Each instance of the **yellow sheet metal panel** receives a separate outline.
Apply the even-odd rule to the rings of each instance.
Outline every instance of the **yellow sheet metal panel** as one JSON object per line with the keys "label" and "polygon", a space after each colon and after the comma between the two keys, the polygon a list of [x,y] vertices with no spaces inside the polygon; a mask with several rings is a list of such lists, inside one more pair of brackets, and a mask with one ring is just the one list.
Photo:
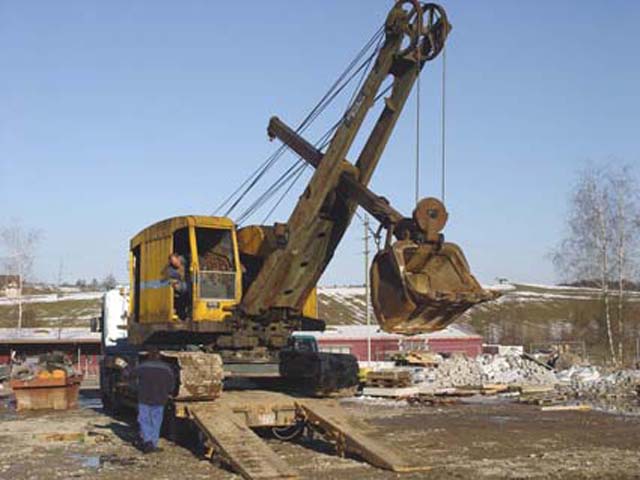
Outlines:
{"label": "yellow sheet metal panel", "polygon": [[237,235],[239,252],[249,255],[258,255],[263,242],[265,238],[264,230],[259,226],[248,226],[239,230]]}
{"label": "yellow sheet metal panel", "polygon": [[[239,261],[237,241],[234,225],[230,219],[223,217],[185,216],[166,219],[150,226],[138,233],[131,241],[131,252],[140,247],[140,274],[139,323],[161,323],[175,321],[180,321],[175,314],[172,289],[164,274],[169,256],[174,250],[174,232],[189,226],[189,241],[191,256],[189,267],[191,281],[197,280],[197,274],[199,270],[196,239],[194,228],[210,228],[230,231],[234,254],[235,294],[233,299],[200,299],[198,295],[198,281],[193,282],[193,304],[192,317],[193,321],[221,321],[230,315],[231,308],[240,302],[242,294],[242,268]],[[130,274],[131,284],[135,285],[133,265],[133,254],[130,253]],[[135,311],[135,300],[132,294],[131,311]]]}
{"label": "yellow sheet metal panel", "polygon": [[140,306],[139,323],[161,323],[175,321],[173,303],[173,292],[163,273],[168,262],[168,256],[173,250],[173,235],[176,230],[189,226],[190,217],[175,217],[156,223],[138,233],[131,241],[132,251],[136,246],[140,246]]}
{"label": "yellow sheet metal panel", "polygon": [[317,295],[317,288],[314,287],[305,301],[302,312],[304,316],[311,318],[318,318]]}
{"label": "yellow sheet metal panel", "polygon": [[231,219],[225,217],[203,216],[181,216],[179,217],[173,217],[156,223],[144,229],[134,236],[131,241],[131,248],[135,247],[143,242],[172,235],[174,231],[185,226],[194,225],[227,228],[234,228],[234,224]]}
{"label": "yellow sheet metal panel", "polygon": [[163,237],[157,237],[153,240],[143,243],[141,257],[141,281],[140,290],[141,294],[140,313],[140,323],[154,323],[171,321],[173,316],[173,293],[171,287],[164,277],[164,272],[168,257],[172,250],[172,237],[168,235]]}
{"label": "yellow sheet metal panel", "polygon": [[134,305],[136,292],[134,286],[135,286],[134,269],[134,265],[135,259],[132,251],[129,252],[128,263],[129,285],[131,286],[128,299],[129,303],[128,307],[129,317],[128,315],[129,321],[132,321],[135,309]]}

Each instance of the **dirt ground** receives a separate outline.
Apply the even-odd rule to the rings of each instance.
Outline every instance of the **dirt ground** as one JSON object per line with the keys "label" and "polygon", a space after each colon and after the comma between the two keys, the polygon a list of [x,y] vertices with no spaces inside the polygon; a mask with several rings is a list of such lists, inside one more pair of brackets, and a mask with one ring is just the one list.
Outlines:
{"label": "dirt ground", "polygon": [[[292,443],[267,438],[270,447],[299,472],[302,479],[418,479],[494,479],[503,478],[534,479],[613,479],[640,478],[640,417],[618,416],[596,412],[541,412],[540,407],[502,402],[480,402],[442,407],[414,406],[386,401],[345,400],[343,404],[346,409],[369,424],[382,441],[398,445],[406,452],[421,458],[432,469],[428,472],[400,475],[380,470],[354,459],[332,456],[332,447],[318,440]],[[214,465],[200,456],[196,443],[178,445],[162,439],[163,452],[146,455],[141,454],[131,444],[136,435],[131,418],[115,419],[104,414],[98,402],[85,396],[82,409],[63,413],[21,414],[0,411],[0,478],[10,480],[68,478],[116,480],[129,479],[138,480],[187,478],[191,480],[240,478]]]}

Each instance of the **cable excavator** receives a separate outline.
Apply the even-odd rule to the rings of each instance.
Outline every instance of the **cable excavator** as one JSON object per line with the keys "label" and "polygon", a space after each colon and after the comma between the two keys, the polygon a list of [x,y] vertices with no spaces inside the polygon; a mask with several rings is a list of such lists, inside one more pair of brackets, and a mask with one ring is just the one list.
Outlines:
{"label": "cable excavator", "polygon": [[[173,403],[177,416],[190,417],[203,428],[215,450],[224,453],[239,472],[247,468],[229,445],[235,443],[218,430],[221,415],[237,418],[239,403],[249,412],[253,406],[271,412],[259,426],[290,429],[292,424],[315,425],[331,438],[343,439],[342,450],[354,449],[364,458],[387,469],[390,464],[370,459],[391,454],[352,439],[332,416],[308,400],[300,401],[300,388],[307,395],[323,396],[350,389],[357,384],[357,361],[352,355],[319,352],[316,348],[297,348],[291,334],[295,331],[324,330],[324,323],[317,315],[315,288],[359,207],[378,220],[384,243],[371,264],[371,298],[377,320],[383,331],[411,335],[443,329],[471,306],[496,298],[496,294],[484,290],[471,273],[461,248],[445,240],[442,232],[449,214],[437,198],[421,199],[410,216],[397,211],[385,198],[367,187],[422,67],[441,53],[451,28],[442,6],[413,0],[400,0],[393,6],[373,43],[374,48],[351,102],[321,148],[303,138],[304,124],[294,130],[277,117],[270,118],[268,136],[279,141],[315,170],[286,222],[238,227],[230,217],[192,215],[170,218],[145,228],[131,240],[129,259],[131,287],[128,312],[121,325],[102,329],[126,329],[127,335],[106,349],[102,379],[103,400],[110,408],[135,398],[135,390],[126,374],[142,357],[150,344],[160,348],[166,361],[175,367],[179,380]],[[229,404],[234,392],[221,393],[224,377],[263,375],[265,366],[278,365],[278,375],[288,389],[297,390],[298,400],[284,403],[293,407],[288,417],[272,405],[265,408],[267,394]],[[178,300],[165,273],[168,255],[176,253],[183,257],[187,294]],[[346,158],[367,114],[380,99],[384,104],[356,159]],[[236,424],[234,428],[255,428],[257,417]],[[397,471],[405,464],[396,459]],[[259,478],[248,472],[246,478]],[[217,418],[207,424],[206,418]]]}

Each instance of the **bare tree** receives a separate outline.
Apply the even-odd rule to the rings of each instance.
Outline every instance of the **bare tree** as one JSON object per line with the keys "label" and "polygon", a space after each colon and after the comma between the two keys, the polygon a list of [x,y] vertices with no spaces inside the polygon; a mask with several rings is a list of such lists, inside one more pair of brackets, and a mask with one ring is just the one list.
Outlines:
{"label": "bare tree", "polygon": [[34,229],[25,229],[19,222],[15,222],[11,225],[6,227],[0,227],[0,242],[3,246],[6,253],[4,258],[5,268],[9,274],[18,276],[18,315],[17,324],[19,329],[22,328],[23,306],[23,301],[22,296],[25,279],[31,275],[35,258],[35,252],[38,244],[41,238],[41,231]]}
{"label": "bare tree", "polygon": [[110,273],[103,279],[102,284],[102,285],[105,290],[109,290],[115,288],[117,285],[117,281],[115,277],[112,273]]}
{"label": "bare tree", "polygon": [[617,354],[620,361],[624,361],[624,341],[626,337],[624,317],[625,293],[626,286],[632,283],[638,268],[638,253],[640,249],[640,200],[638,194],[638,185],[629,166],[614,168],[609,171],[606,178],[611,197],[610,226],[613,246],[614,268],[614,275],[617,292],[617,323],[618,337]]}
{"label": "bare tree", "polygon": [[611,323],[609,289],[609,281],[611,274],[610,248],[612,241],[609,227],[610,195],[606,183],[603,168],[588,168],[579,173],[578,180],[571,197],[567,227],[567,233],[553,256],[554,264],[565,280],[595,280],[601,291],[604,310],[604,322],[607,334],[609,352],[614,363],[617,363]]}

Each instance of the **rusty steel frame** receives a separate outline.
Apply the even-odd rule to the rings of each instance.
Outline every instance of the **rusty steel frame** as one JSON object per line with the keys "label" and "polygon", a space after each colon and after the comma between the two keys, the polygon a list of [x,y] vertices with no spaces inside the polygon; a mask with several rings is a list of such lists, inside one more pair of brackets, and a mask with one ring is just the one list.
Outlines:
{"label": "rusty steel frame", "polygon": [[[244,313],[251,316],[263,315],[274,309],[288,309],[299,312],[327,266],[352,219],[359,202],[351,196],[345,198],[341,195],[339,186],[349,173],[364,188],[368,184],[418,75],[421,68],[441,51],[451,27],[442,8],[434,4],[421,4],[416,0],[405,0],[396,3],[389,13],[385,25],[385,39],[370,73],[338,128],[304,192],[287,222],[288,242],[284,247],[271,253],[245,295],[240,306]],[[344,160],[367,114],[373,105],[384,81],[390,74],[393,78],[391,95],[385,99],[385,105],[354,166]],[[375,201],[364,189],[357,187],[358,192]],[[429,26],[422,25],[424,12],[429,19]],[[402,46],[407,38],[410,42],[407,47]],[[404,8],[407,4],[412,8],[408,12]]]}

